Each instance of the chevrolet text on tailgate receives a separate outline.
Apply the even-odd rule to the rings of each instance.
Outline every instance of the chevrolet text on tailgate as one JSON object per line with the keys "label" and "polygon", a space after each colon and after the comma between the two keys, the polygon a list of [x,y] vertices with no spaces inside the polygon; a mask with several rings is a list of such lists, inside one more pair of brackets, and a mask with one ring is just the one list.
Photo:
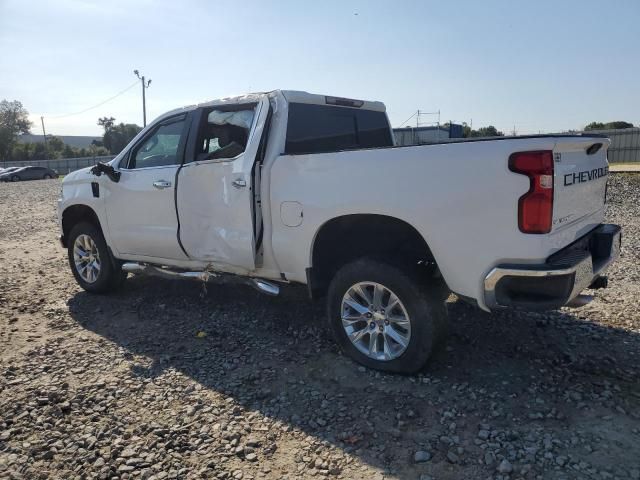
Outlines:
{"label": "chevrolet text on tailgate", "polygon": [[171,111],[152,122],[112,161],[65,176],[59,206],[62,245],[67,248],[71,270],[80,286],[89,292],[106,293],[122,285],[128,273],[206,280],[219,276],[247,283],[268,294],[278,294],[281,285],[292,282],[306,284],[312,298],[326,297],[329,326],[345,353],[366,366],[392,372],[413,372],[424,366],[446,322],[445,299],[451,292],[487,311],[501,308],[550,309],[587,302],[583,289],[606,287],[605,270],[620,253],[620,227],[603,223],[609,141],[603,137],[550,135],[403,147],[396,147],[383,103],[280,90],[223,99]]}

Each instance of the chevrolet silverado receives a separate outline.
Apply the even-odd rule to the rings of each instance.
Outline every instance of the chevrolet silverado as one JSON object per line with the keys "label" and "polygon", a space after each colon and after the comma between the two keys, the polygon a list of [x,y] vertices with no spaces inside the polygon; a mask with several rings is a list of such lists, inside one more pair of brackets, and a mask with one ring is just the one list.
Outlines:
{"label": "chevrolet silverado", "polygon": [[547,135],[397,147],[383,103],[289,91],[276,91],[226,98],[167,112],[149,125],[112,161],[66,175],[59,202],[61,242],[67,248],[71,271],[84,290],[103,294],[121,285],[128,273],[207,280],[222,276],[246,283],[273,295],[286,283],[306,284],[312,298],[326,298],[329,327],[345,353],[364,365],[386,371],[408,373],[422,368],[442,333],[446,320],[445,300],[450,292],[488,312],[500,308],[551,309],[584,302],[583,289],[606,286],[605,270],[620,252],[620,227],[603,223],[608,167],[606,138],[588,135]]}

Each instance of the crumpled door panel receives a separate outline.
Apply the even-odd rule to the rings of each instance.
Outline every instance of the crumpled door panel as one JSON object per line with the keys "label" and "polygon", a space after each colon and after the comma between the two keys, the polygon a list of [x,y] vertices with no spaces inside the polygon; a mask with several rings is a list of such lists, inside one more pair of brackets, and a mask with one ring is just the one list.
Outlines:
{"label": "crumpled door panel", "polygon": [[196,161],[184,165],[180,170],[178,176],[176,199],[179,223],[179,236],[183,247],[191,259],[209,262],[215,267],[217,263],[234,268],[225,270],[238,271],[242,270],[251,271],[255,269],[255,241],[253,215],[253,205],[254,201],[251,174],[269,109],[269,100],[265,95],[257,105],[253,125],[249,134],[245,151],[232,159],[219,159]]}
{"label": "crumpled door panel", "polygon": [[[233,173],[237,159],[232,162],[207,162],[187,164],[180,170],[177,199],[181,242],[189,257],[209,262],[240,266],[250,270],[254,268],[254,253],[253,224],[251,220],[251,207],[252,197],[250,187],[242,172]],[[237,188],[232,185],[235,180],[243,180],[247,183],[246,187]]]}

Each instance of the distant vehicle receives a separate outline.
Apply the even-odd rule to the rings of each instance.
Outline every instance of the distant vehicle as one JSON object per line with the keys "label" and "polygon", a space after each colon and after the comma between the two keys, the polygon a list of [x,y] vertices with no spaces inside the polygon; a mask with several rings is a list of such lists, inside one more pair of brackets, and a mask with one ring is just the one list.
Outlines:
{"label": "distant vehicle", "polygon": [[58,178],[58,173],[50,168],[44,167],[27,166],[25,167],[12,167],[6,171],[0,172],[0,181],[9,182],[9,181],[14,182],[28,180],[47,179]]}

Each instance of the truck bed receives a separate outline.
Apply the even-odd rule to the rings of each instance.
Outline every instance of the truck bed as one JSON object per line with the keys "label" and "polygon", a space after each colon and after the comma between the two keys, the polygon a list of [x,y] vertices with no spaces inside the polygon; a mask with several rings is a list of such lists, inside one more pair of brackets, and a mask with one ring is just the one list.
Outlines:
{"label": "truck bed", "polygon": [[[375,214],[399,218],[415,228],[426,240],[450,289],[458,294],[475,299],[484,309],[483,280],[495,265],[516,262],[527,264],[543,263],[545,259],[595,228],[603,222],[605,177],[595,180],[589,189],[576,188],[569,196],[558,194],[561,175],[580,168],[581,163],[591,164],[583,150],[595,143],[602,143],[597,156],[593,156],[595,163],[605,168],[608,141],[601,136],[553,135],[535,135],[526,137],[506,137],[416,146],[370,149],[321,154],[285,155],[276,158],[271,167],[270,209],[274,213],[272,238],[274,255],[288,278],[305,282],[305,271],[300,266],[310,266],[310,253],[316,232],[327,220],[340,215]],[[508,159],[513,152],[549,150],[567,158],[567,164],[556,163],[554,216],[567,216],[566,212],[589,199],[588,205],[576,214],[576,221],[556,223],[551,232],[541,235],[523,234],[518,227],[518,201],[530,188],[529,178],[509,170]],[[288,228],[279,218],[282,203],[293,201],[301,203],[303,221],[299,228]]]}

